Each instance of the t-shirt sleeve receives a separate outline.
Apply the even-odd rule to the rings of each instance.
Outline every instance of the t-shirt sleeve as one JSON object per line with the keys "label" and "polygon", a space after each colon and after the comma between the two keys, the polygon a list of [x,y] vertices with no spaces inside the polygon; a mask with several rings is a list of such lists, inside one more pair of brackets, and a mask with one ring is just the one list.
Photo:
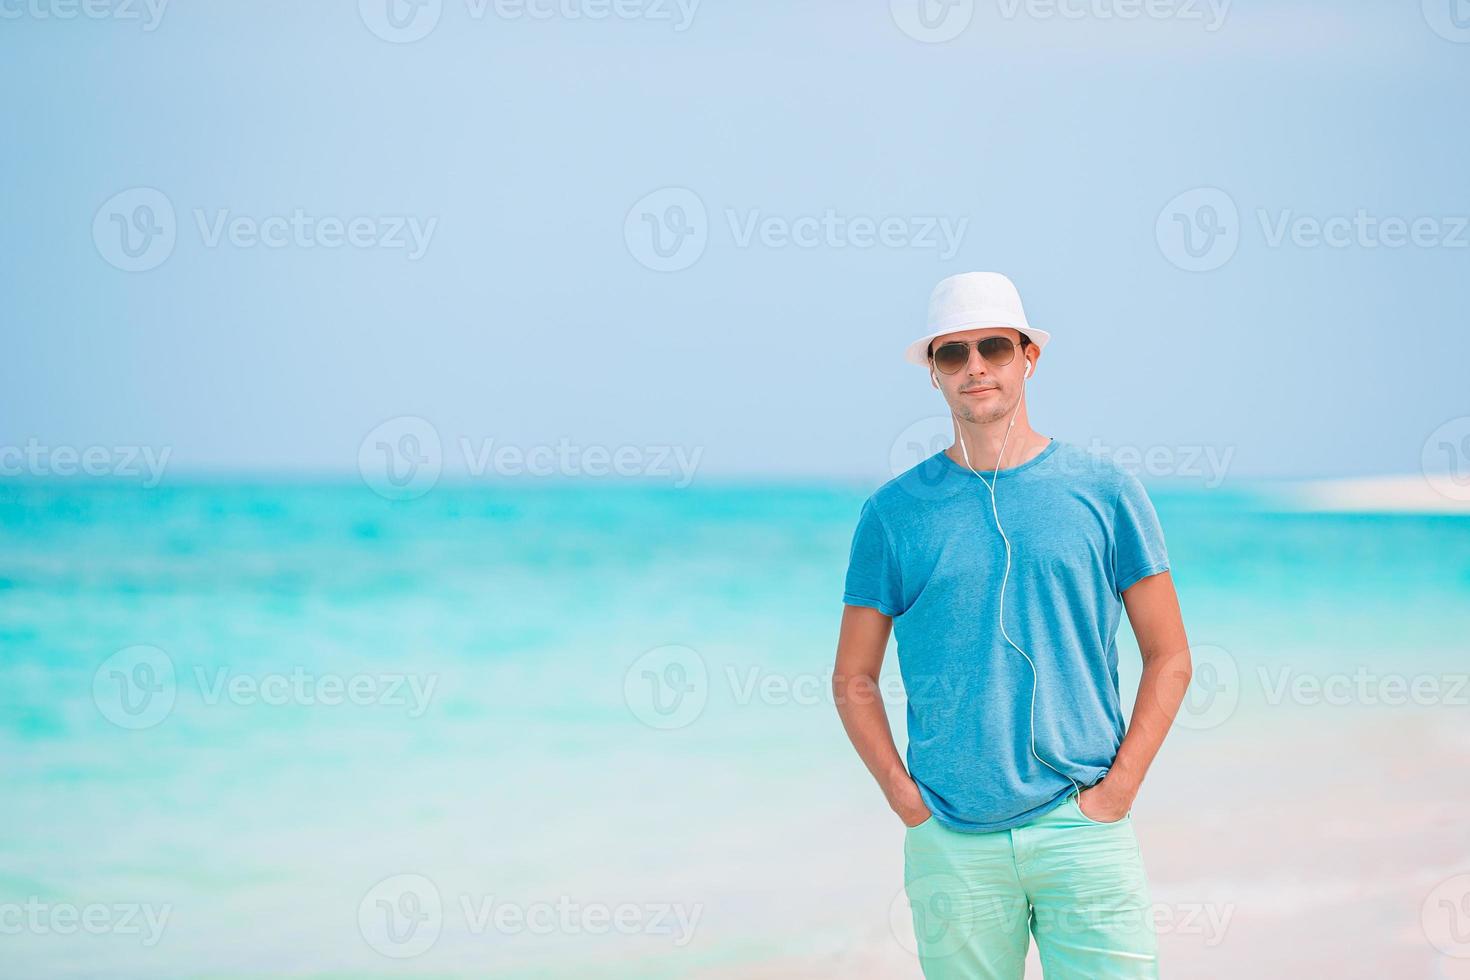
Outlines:
{"label": "t-shirt sleeve", "polygon": [[1170,567],[1163,534],[1155,509],[1142,484],[1133,474],[1124,472],[1114,517],[1114,579],[1119,595],[1142,578],[1166,571]]}
{"label": "t-shirt sleeve", "polygon": [[872,607],[891,617],[901,614],[903,605],[899,565],[888,533],[871,498],[864,505],[852,541],[843,600],[845,604]]}

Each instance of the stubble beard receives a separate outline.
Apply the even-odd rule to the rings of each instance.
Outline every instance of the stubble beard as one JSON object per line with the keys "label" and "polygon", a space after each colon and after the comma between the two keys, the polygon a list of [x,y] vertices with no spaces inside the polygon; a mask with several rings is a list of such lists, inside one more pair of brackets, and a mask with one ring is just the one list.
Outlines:
{"label": "stubble beard", "polygon": [[[979,409],[973,404],[962,404],[955,412],[963,422],[973,424],[987,424],[1008,417],[1015,408],[1015,402],[1005,405],[997,405],[993,408]],[[957,398],[963,398],[957,394]]]}

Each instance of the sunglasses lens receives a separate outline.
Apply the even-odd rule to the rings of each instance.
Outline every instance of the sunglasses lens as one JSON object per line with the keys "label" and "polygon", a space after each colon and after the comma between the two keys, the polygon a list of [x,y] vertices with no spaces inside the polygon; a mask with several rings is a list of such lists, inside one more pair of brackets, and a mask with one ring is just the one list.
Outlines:
{"label": "sunglasses lens", "polygon": [[935,349],[933,357],[936,367],[945,374],[952,374],[964,367],[967,363],[969,358],[969,348],[967,344],[957,343],[945,343]]}
{"label": "sunglasses lens", "polygon": [[979,349],[983,358],[990,363],[997,366],[1003,366],[1009,364],[1014,357],[1015,345],[1008,337],[990,337],[979,341]]}

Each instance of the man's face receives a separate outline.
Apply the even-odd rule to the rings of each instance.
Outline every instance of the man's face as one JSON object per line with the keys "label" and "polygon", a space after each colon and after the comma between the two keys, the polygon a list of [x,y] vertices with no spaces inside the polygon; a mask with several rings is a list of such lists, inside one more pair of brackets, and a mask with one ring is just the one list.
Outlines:
{"label": "man's face", "polygon": [[[932,373],[952,410],[963,422],[986,423],[1009,417],[1021,396],[1023,379],[1028,358],[1034,360],[1040,352],[1033,344],[1021,349],[1019,331],[1012,328],[980,328],[941,335],[933,340],[930,348],[931,354],[946,342],[967,342],[970,346],[967,365],[950,375],[941,371],[930,361]],[[981,356],[975,344],[986,337],[1006,337],[1016,345],[1011,362],[1000,367]]]}

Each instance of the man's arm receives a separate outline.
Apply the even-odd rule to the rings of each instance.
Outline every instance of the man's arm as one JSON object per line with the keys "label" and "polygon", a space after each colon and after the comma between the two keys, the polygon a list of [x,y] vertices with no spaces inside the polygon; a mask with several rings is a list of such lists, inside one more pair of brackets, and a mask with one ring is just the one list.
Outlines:
{"label": "man's arm", "polygon": [[1087,815],[1103,821],[1121,819],[1130,809],[1146,772],[1160,748],[1178,710],[1192,676],[1192,664],[1179,604],[1169,571],[1142,578],[1121,594],[1142,655],[1143,669],[1132,718],[1116,757],[1103,779],[1080,794],[1079,804]]}
{"label": "man's arm", "polygon": [[893,620],[876,609],[844,604],[833,681],[833,690],[839,714],[851,742],[883,791],[890,806],[907,826],[916,826],[931,815],[895,746],[879,687],[879,676]]}

